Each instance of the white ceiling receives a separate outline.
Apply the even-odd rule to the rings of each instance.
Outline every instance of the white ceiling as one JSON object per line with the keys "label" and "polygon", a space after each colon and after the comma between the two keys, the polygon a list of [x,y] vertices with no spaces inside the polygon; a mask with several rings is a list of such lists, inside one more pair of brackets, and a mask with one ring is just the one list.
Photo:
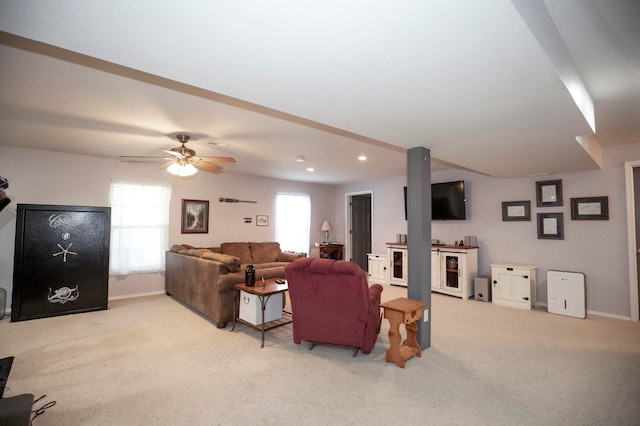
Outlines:
{"label": "white ceiling", "polygon": [[[598,169],[601,147],[640,142],[640,2],[633,0],[489,0],[341,1],[251,0],[232,2],[219,0],[72,2],[4,0],[0,3],[0,144],[114,158],[123,155],[160,155],[160,149],[176,146],[175,134],[185,132],[193,136],[189,146],[203,156],[232,155],[239,163],[225,166],[225,171],[333,184],[405,174],[406,149],[423,146],[431,149],[433,170],[455,167],[503,178]],[[589,107],[595,111],[595,134],[589,124]],[[369,157],[365,163],[356,159],[361,153]],[[301,155],[308,159],[304,164],[294,161]]]}

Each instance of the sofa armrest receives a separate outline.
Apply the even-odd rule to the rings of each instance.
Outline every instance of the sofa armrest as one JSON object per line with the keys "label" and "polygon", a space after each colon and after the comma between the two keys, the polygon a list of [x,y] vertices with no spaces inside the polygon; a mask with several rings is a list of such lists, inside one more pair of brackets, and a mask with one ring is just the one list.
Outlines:
{"label": "sofa armrest", "polygon": [[299,253],[285,252],[280,252],[280,253],[277,259],[278,262],[292,262],[296,259],[303,257],[304,257],[303,254]]}
{"label": "sofa armrest", "polygon": [[240,258],[233,256],[209,251],[202,254],[202,258],[211,260],[219,262],[225,265],[229,272],[240,272]]}

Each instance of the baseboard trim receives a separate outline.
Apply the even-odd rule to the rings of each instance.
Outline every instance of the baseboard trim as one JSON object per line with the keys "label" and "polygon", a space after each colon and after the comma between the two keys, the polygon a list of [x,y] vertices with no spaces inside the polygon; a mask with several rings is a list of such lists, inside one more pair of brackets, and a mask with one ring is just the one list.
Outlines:
{"label": "baseboard trim", "polygon": [[591,310],[587,310],[587,314],[589,315],[593,315],[605,317],[615,319],[631,321],[631,317],[629,316],[625,316],[607,313],[600,312]]}
{"label": "baseboard trim", "polygon": [[113,297],[109,297],[108,301],[133,298],[158,295],[165,294],[166,294],[165,291],[152,291],[154,292],[138,293],[127,295],[117,296]]}
{"label": "baseboard trim", "polygon": [[[631,321],[631,317],[629,316],[625,316],[607,313],[591,310],[587,310],[586,314],[590,315],[599,316],[609,318],[622,320]],[[541,307],[547,308],[548,310],[548,305],[544,303],[536,303],[536,306]]]}

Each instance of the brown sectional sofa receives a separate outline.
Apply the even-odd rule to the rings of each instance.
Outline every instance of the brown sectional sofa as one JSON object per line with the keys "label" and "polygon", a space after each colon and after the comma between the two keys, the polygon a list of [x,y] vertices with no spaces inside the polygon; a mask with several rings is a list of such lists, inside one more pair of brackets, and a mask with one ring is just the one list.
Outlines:
{"label": "brown sectional sofa", "polygon": [[166,254],[166,264],[165,283],[166,293],[216,322],[218,328],[224,328],[233,318],[233,284],[244,282],[244,272],[247,264],[253,264],[256,270],[256,282],[262,278],[285,278],[284,267],[297,258],[304,256],[300,254],[282,252],[278,242],[226,242],[217,247],[205,248],[197,248],[187,245],[174,245]]}

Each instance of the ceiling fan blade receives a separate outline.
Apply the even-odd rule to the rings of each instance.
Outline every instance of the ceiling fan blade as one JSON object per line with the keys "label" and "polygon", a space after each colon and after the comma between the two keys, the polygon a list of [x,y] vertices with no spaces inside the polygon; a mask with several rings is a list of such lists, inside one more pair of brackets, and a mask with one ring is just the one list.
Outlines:
{"label": "ceiling fan blade", "polygon": [[198,162],[192,162],[193,165],[206,171],[214,173],[219,173],[223,168],[219,166],[202,161]]}
{"label": "ceiling fan blade", "polygon": [[181,159],[186,158],[186,157],[179,153],[174,151],[166,150],[162,149],[162,151],[167,153],[173,156]]}
{"label": "ceiling fan blade", "polygon": [[171,160],[169,161],[168,161],[158,165],[157,168],[160,169],[165,169],[172,164],[176,162],[175,160]]}
{"label": "ceiling fan blade", "polygon": [[214,157],[200,156],[199,158],[205,161],[210,162],[230,162],[234,163],[236,162],[235,158],[231,157]]}
{"label": "ceiling fan blade", "polygon": [[127,162],[140,162],[155,161],[160,160],[165,158],[166,157],[148,156],[120,156],[120,161]]}

